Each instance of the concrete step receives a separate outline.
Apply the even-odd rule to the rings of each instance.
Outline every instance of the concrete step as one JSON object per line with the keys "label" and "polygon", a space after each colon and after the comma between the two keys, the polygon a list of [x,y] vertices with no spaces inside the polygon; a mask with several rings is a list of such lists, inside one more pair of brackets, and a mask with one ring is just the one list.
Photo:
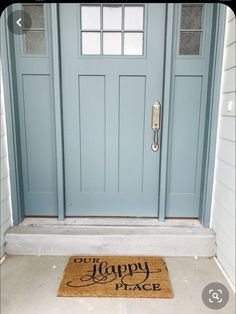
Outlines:
{"label": "concrete step", "polygon": [[200,227],[140,226],[94,226],[62,225],[20,225],[10,228],[5,235],[6,253],[17,255],[116,255],[141,255],[164,256],[200,256],[209,257],[214,256],[216,251],[215,234],[211,229]]}

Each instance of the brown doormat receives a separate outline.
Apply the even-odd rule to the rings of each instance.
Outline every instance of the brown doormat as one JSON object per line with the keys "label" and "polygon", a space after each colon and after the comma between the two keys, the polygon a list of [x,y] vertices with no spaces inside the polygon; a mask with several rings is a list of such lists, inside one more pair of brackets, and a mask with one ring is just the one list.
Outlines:
{"label": "brown doormat", "polygon": [[64,273],[57,295],[63,297],[83,297],[87,296],[96,297],[122,297],[139,298],[143,297],[148,298],[172,298],[173,294],[170,283],[168,272],[164,259],[162,257],[116,256],[71,256]]}

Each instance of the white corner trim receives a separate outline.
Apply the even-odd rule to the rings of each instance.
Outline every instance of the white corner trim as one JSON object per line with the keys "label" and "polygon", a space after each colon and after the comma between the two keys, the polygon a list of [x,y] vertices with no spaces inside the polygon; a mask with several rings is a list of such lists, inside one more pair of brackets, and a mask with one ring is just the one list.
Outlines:
{"label": "white corner trim", "polygon": [[218,157],[219,145],[220,141],[219,140],[220,136],[221,122],[221,114],[222,96],[223,76],[225,63],[226,51],[226,37],[228,29],[227,28],[227,22],[225,19],[225,26],[224,39],[223,50],[224,48],[221,67],[220,90],[219,105],[217,121],[216,139],[215,156],[214,166],[213,177],[213,183],[211,201],[211,207],[210,214],[211,212],[210,218],[210,222],[209,224],[210,228],[213,228],[214,204],[215,197],[216,179],[216,172],[218,160],[217,155]]}
{"label": "white corner trim", "polygon": [[[13,217],[12,204],[11,189],[10,174],[9,161],[8,142],[8,138],[6,124],[5,107],[4,88],[3,80],[2,65],[1,60],[0,63],[0,101],[2,108],[2,112],[4,121],[3,126],[4,124],[4,135],[6,142],[5,141],[6,148],[5,146],[6,151],[7,161],[7,167],[8,171],[7,180],[8,190],[9,195],[8,195],[10,203],[10,217],[9,215],[10,220],[9,227],[13,225]],[[4,210],[3,207],[2,210]],[[2,221],[1,224],[2,226]]]}

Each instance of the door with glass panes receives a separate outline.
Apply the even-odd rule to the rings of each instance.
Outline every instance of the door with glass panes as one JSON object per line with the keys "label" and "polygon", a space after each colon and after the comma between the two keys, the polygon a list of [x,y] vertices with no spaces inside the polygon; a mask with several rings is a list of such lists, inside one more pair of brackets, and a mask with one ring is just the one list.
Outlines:
{"label": "door with glass panes", "polygon": [[19,161],[22,177],[22,192],[24,199],[24,212],[26,216],[116,216],[169,217],[198,217],[202,190],[201,179],[204,158],[204,134],[207,121],[206,117],[208,97],[209,66],[213,4],[99,4],[15,4],[11,10],[23,9],[31,16],[32,24],[22,35],[12,35],[14,60],[16,79],[14,83],[17,112],[20,155]]}
{"label": "door with glass panes", "polygon": [[119,216],[158,216],[158,195],[160,150],[154,152],[151,147],[153,139],[153,132],[151,128],[151,109],[155,101],[162,103],[165,26],[166,4],[134,5],[97,5],[59,4],[60,21],[62,92],[64,135],[66,215]]}

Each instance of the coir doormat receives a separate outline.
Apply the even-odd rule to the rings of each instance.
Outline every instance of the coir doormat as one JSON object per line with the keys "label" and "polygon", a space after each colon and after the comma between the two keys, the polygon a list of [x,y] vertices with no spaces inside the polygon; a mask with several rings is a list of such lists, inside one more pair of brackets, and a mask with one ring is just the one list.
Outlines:
{"label": "coir doormat", "polygon": [[167,269],[164,259],[162,257],[116,256],[73,256],[70,257],[61,282],[58,292],[58,296],[63,297],[122,297],[139,298],[143,297],[148,298],[172,298],[173,296]]}

